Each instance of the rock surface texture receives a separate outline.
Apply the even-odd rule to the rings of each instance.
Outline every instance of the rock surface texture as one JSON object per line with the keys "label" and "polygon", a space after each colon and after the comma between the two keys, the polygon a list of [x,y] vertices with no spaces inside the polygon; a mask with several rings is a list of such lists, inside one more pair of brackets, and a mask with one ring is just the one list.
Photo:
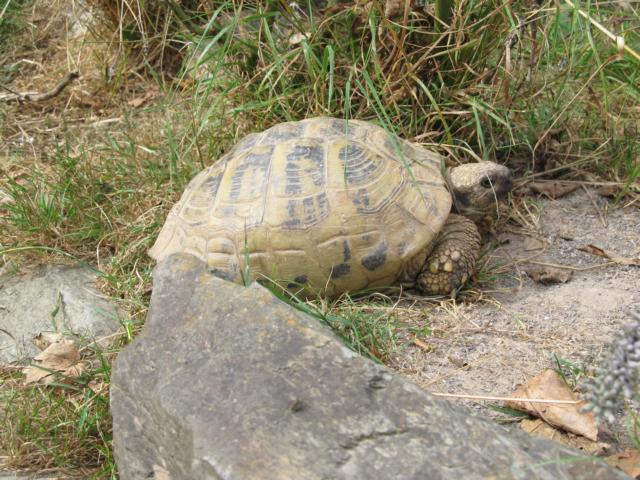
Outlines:
{"label": "rock surface texture", "polygon": [[57,266],[43,266],[36,271],[25,274],[6,274],[0,277],[0,365],[36,356],[40,351],[31,341],[35,336],[45,333],[58,333],[87,340],[96,339],[116,332],[120,326],[117,309],[112,301],[104,297],[96,288],[95,283],[97,279],[95,273],[86,268]]}
{"label": "rock surface texture", "polygon": [[114,366],[111,388],[115,454],[122,480],[151,478],[190,479],[414,479],[492,478],[497,479],[589,479],[627,478],[606,466],[583,457],[579,452],[508,430],[492,422],[469,416],[468,411],[433,397],[391,370],[354,354],[317,321],[284,304],[260,286],[246,288],[220,280],[208,272],[204,264],[189,255],[174,255],[161,262],[155,272],[151,309],[142,334],[118,356]]}

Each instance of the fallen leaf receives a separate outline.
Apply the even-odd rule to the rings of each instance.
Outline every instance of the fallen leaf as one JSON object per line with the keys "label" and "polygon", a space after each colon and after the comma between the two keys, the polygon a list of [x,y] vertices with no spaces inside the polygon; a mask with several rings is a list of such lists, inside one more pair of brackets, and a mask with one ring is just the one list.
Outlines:
{"label": "fallen leaf", "polygon": [[546,195],[554,199],[560,198],[578,189],[580,185],[576,184],[568,184],[560,182],[533,182],[529,184],[529,189],[535,193]]}
{"label": "fallen leaf", "polygon": [[467,361],[459,357],[454,356],[449,354],[448,359],[454,366],[455,366],[462,369],[469,369],[469,365]]}
{"label": "fallen leaf", "polygon": [[591,244],[589,244],[584,246],[578,247],[578,250],[595,255],[603,257],[608,258],[608,256],[604,250]]}
{"label": "fallen leaf", "polygon": [[105,384],[103,381],[99,381],[96,379],[92,379],[87,385],[87,387],[93,391],[94,393],[98,394],[103,393],[101,392],[105,390]]}
{"label": "fallen leaf", "polygon": [[433,349],[430,345],[423,341],[417,338],[414,338],[413,341],[414,344],[423,350],[427,352],[433,351]]}
{"label": "fallen leaf", "polygon": [[575,238],[575,234],[569,229],[563,228],[565,229],[560,229],[557,234],[562,239],[568,241],[573,241]]}
{"label": "fallen leaf", "polygon": [[158,88],[149,88],[144,94],[131,100],[127,102],[127,106],[128,105],[134,108],[138,108],[152,99],[156,96],[158,92]]}
{"label": "fallen leaf", "polygon": [[56,332],[42,332],[32,338],[32,342],[39,350],[43,351],[47,348],[53,343],[60,342],[63,338],[63,334]]}
{"label": "fallen leaf", "polygon": [[34,358],[34,363],[22,370],[25,377],[24,384],[31,384],[42,380],[45,385],[51,384],[55,379],[54,373],[58,372],[65,376],[76,377],[80,375],[84,372],[84,366],[80,361],[80,355],[78,349],[71,340],[61,340],[50,345],[42,352]]}
{"label": "fallen leaf", "polygon": [[538,238],[526,236],[523,242],[523,250],[528,251],[532,251],[541,250],[546,247],[546,242]]}
{"label": "fallen leaf", "polygon": [[[598,431],[596,422],[592,413],[586,413],[580,412],[586,402],[582,401],[573,404],[569,404],[528,402],[524,401],[507,401],[506,405],[511,408],[526,412],[543,420],[551,425],[587,438],[593,441],[597,441]],[[525,385],[519,386],[512,396],[517,398],[530,399],[542,399],[568,401],[577,401],[576,396],[569,388],[555,371],[549,369],[537,376],[528,380]]]}
{"label": "fallen leaf", "polygon": [[194,83],[195,85],[195,80],[194,79],[190,77],[185,77],[187,78],[180,78],[179,80],[175,80],[181,90],[188,90],[193,87]]}
{"label": "fallen leaf", "polygon": [[618,255],[591,244],[589,244],[578,248],[578,250],[594,255],[603,257],[608,259],[618,264],[627,265],[640,266],[640,256],[634,258],[618,256]]}
{"label": "fallen leaf", "polygon": [[404,13],[405,5],[405,0],[386,0],[385,5],[385,18],[392,19],[399,16]]}
{"label": "fallen leaf", "polygon": [[15,202],[14,198],[12,196],[0,189],[0,206],[12,204],[16,203]]}
{"label": "fallen leaf", "polygon": [[288,42],[291,45],[295,45],[299,44],[303,41],[308,39],[309,35],[310,34],[306,33],[296,32],[289,37]]}
{"label": "fallen leaf", "polygon": [[153,466],[153,479],[156,480],[171,480],[171,477],[169,471],[159,465],[155,464]]}
{"label": "fallen leaf", "polygon": [[573,271],[550,266],[541,266],[535,265],[529,267],[525,270],[527,274],[533,281],[544,285],[548,285],[568,282],[572,277]]}
{"label": "fallen leaf", "polygon": [[619,186],[615,185],[605,185],[598,188],[597,191],[598,194],[605,197],[612,198],[616,197],[620,191],[620,190]]}
{"label": "fallen leaf", "polygon": [[634,9],[633,5],[632,4],[629,0],[617,0],[618,5],[623,9],[629,11],[633,11]]}
{"label": "fallen leaf", "polygon": [[407,99],[412,95],[412,91],[406,85],[402,85],[397,88],[391,92],[389,99],[390,102],[400,102]]}
{"label": "fallen leaf", "polygon": [[607,462],[613,466],[624,472],[633,478],[637,479],[640,478],[640,450],[628,450],[608,457]]}
{"label": "fallen leaf", "polygon": [[596,456],[601,456],[607,453],[610,448],[609,444],[602,442],[594,442],[584,437],[573,434],[560,431],[540,419],[523,419],[520,424],[522,430],[536,437],[545,438],[583,451],[589,455]]}

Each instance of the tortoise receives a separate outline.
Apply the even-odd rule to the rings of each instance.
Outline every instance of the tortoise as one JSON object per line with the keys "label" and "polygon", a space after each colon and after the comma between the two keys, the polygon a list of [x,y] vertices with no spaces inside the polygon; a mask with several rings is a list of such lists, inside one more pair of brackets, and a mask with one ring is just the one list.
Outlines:
{"label": "tortoise", "polygon": [[496,209],[496,202],[511,189],[510,169],[489,161],[465,164],[444,170],[443,157],[400,138],[369,122],[319,117],[276,125],[262,132],[246,136],[218,161],[198,174],[189,184],[178,203],[171,209],[165,224],[149,254],[158,261],[174,253],[189,253],[206,262],[212,274],[237,283],[265,280],[311,295],[335,296],[348,292],[400,284],[430,295],[448,294],[463,285],[473,273],[480,249],[480,234],[475,223]]}

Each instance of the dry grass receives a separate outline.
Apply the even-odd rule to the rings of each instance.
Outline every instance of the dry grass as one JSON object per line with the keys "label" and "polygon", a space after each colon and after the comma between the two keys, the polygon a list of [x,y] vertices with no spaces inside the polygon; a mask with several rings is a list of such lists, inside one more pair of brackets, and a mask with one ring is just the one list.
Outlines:
{"label": "dry grass", "polygon": [[0,436],[0,470],[36,471],[44,473],[69,475],[73,478],[107,478],[114,475],[115,469],[111,451],[111,423],[109,415],[109,402],[108,379],[110,371],[108,354],[93,352],[84,356],[87,364],[92,366],[81,377],[47,385],[24,385],[21,367],[6,366],[0,369],[0,417],[4,426],[3,432]]}

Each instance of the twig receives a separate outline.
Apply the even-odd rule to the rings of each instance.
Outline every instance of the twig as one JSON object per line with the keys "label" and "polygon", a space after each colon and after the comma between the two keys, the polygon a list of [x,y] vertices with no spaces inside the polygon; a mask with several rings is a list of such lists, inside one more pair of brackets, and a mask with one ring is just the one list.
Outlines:
{"label": "twig", "polygon": [[565,0],[565,2],[575,10],[579,14],[595,26],[595,27],[612,40],[615,41],[619,51],[620,57],[625,52],[632,56],[637,60],[640,61],[640,54],[634,50],[625,43],[624,37],[616,35],[610,31],[590,16],[590,14],[577,7],[571,0]]}
{"label": "twig", "polygon": [[616,264],[616,262],[612,261],[590,266],[584,267],[577,267],[569,265],[565,265],[553,263],[532,261],[526,261],[517,263],[529,263],[535,265],[546,266],[575,271],[585,271],[592,270]]}
{"label": "twig", "polygon": [[19,95],[19,93],[14,91],[13,90],[9,88],[4,85],[0,84],[0,88],[1,88],[12,94],[17,95]]}
{"label": "twig", "polygon": [[[600,181],[583,180],[557,179],[540,179],[535,182],[542,183],[558,183],[574,185],[585,186],[622,186],[626,185],[626,182]],[[526,177],[527,180],[532,177]]]}
{"label": "twig", "polygon": [[581,185],[582,188],[588,197],[597,213],[601,222],[603,227],[606,228],[608,227],[606,220],[600,208],[591,194],[585,185]]}
{"label": "twig", "polygon": [[48,100],[60,94],[71,82],[79,77],[78,72],[68,72],[65,76],[54,88],[46,92],[42,93],[28,92],[24,93],[14,92],[4,86],[1,87],[13,93],[1,96],[0,97],[0,101],[11,102],[16,101],[21,103],[27,101],[36,102]]}
{"label": "twig", "polygon": [[439,393],[431,393],[433,396],[464,399],[477,400],[506,401],[510,401],[534,403],[564,404],[578,404],[582,402],[579,400],[563,400],[541,399],[536,399],[512,397],[485,396],[477,395],[451,394]]}
{"label": "twig", "polygon": [[13,339],[14,341],[15,339],[15,337],[8,331],[4,329],[0,328],[0,332],[1,332],[7,335]]}
{"label": "twig", "polygon": [[505,42],[505,51],[504,55],[505,63],[505,71],[506,73],[502,88],[504,93],[503,94],[506,102],[511,104],[512,99],[509,91],[512,67],[512,63],[511,59],[512,51],[516,44],[521,38],[525,23],[514,14],[519,24],[512,29]]}

